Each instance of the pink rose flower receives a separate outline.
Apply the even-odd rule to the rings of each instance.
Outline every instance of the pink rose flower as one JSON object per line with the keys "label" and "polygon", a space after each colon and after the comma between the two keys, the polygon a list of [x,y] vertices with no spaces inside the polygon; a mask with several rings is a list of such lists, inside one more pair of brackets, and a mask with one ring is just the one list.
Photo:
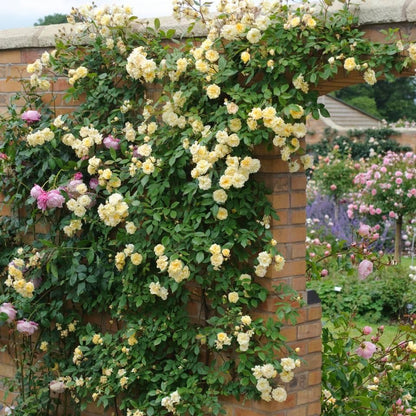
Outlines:
{"label": "pink rose flower", "polygon": [[120,139],[114,138],[113,136],[109,135],[103,139],[103,143],[106,148],[108,149],[112,148],[116,150],[120,149],[120,143],[119,145]]}
{"label": "pink rose flower", "polygon": [[49,384],[49,388],[51,392],[59,394],[64,393],[66,387],[64,382],[60,380],[52,380]]}
{"label": "pink rose flower", "polygon": [[372,273],[373,269],[373,264],[371,261],[367,260],[362,260],[364,261],[361,261],[358,267],[358,275],[359,279],[363,280],[366,279],[367,276]]}
{"label": "pink rose flower", "polygon": [[46,192],[46,204],[47,208],[58,208],[56,207],[62,208],[64,201],[65,203],[65,199],[60,193],[57,189]]}
{"label": "pink rose flower", "polygon": [[0,160],[7,160],[8,158],[8,156],[4,153],[0,152]]}
{"label": "pink rose flower", "polygon": [[38,111],[34,110],[27,110],[29,111],[25,111],[21,116],[21,119],[25,121],[28,124],[39,121],[41,117],[41,115]]}
{"label": "pink rose flower", "polygon": [[327,269],[323,269],[321,272],[321,276],[324,277],[326,277],[328,274],[329,273]]}
{"label": "pink rose flower", "polygon": [[67,184],[66,189],[66,191],[71,198],[72,198],[79,195],[79,194],[76,189],[78,185],[82,184],[84,182],[80,179],[75,179],[75,177]]}
{"label": "pink rose flower", "polygon": [[0,305],[0,313],[5,313],[8,317],[7,321],[5,321],[9,323],[16,319],[16,313],[17,313],[14,307],[11,303],[2,303],[4,304]]}
{"label": "pink rose flower", "polygon": [[365,335],[369,335],[372,331],[372,327],[368,326],[366,326],[362,329],[362,333]]}
{"label": "pink rose flower", "polygon": [[30,194],[34,199],[38,199],[42,192],[44,192],[42,188],[39,185],[35,184],[32,188],[30,192]]}
{"label": "pink rose flower", "polygon": [[365,342],[361,343],[359,348],[357,348],[356,353],[361,357],[366,359],[370,359],[373,355],[377,349],[376,345],[371,342],[367,341],[363,341]]}
{"label": "pink rose flower", "polygon": [[32,336],[37,329],[38,329],[38,325],[36,322],[24,320],[18,320],[16,326],[17,331],[25,335]]}
{"label": "pink rose flower", "polygon": [[38,208],[44,211],[47,209],[47,203],[48,197],[47,192],[42,190],[42,192],[38,195],[37,200],[37,204]]}
{"label": "pink rose flower", "polygon": [[82,172],[78,172],[74,174],[74,180],[79,180],[83,178],[83,176]]}
{"label": "pink rose flower", "polygon": [[89,187],[93,190],[95,190],[97,188],[98,184],[98,179],[96,178],[91,178],[89,182]]}
{"label": "pink rose flower", "polygon": [[330,186],[330,190],[333,191],[334,191],[338,188],[337,187],[335,184],[331,184]]}
{"label": "pink rose flower", "polygon": [[361,222],[358,230],[358,234],[363,237],[368,236],[370,232],[370,226],[362,223]]}

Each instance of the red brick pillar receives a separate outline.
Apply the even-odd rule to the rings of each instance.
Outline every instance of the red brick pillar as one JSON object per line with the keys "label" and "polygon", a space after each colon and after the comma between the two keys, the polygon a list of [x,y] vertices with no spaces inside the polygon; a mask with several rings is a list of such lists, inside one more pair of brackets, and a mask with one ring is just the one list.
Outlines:
{"label": "red brick pillar", "polygon": [[[282,161],[277,150],[267,150],[265,146],[257,146],[256,155],[261,161],[262,168],[257,178],[264,183],[271,192],[270,199],[280,219],[271,223],[273,235],[277,241],[279,250],[286,259],[286,264],[282,271],[278,272],[271,268],[264,279],[260,279],[260,283],[267,287],[271,291],[273,287],[285,282],[299,292],[300,296],[304,299],[305,305],[299,308],[299,315],[296,326],[285,326],[282,332],[290,346],[294,348],[299,348],[299,354],[304,361],[301,367],[297,369],[295,379],[288,385],[288,400],[283,403],[269,402],[248,402],[244,404],[235,402],[228,409],[228,416],[320,416],[321,373],[321,305],[313,301],[313,296],[308,296],[305,273],[306,269],[305,253],[306,225],[306,178],[304,172],[289,173],[287,163]],[[259,309],[258,313],[266,318],[273,315],[277,299],[270,295],[266,301]]]}

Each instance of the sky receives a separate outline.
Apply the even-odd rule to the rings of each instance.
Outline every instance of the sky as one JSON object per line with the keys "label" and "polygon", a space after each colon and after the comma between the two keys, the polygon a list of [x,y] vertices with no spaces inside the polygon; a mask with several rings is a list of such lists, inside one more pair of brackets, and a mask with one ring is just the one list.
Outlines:
{"label": "sky", "polygon": [[[32,27],[38,19],[50,14],[61,13],[66,14],[70,12],[71,8],[90,3],[90,0],[0,0],[0,30],[16,28]],[[116,4],[121,5],[128,5],[132,7],[135,15],[140,18],[161,17],[171,15],[172,7],[172,0],[96,0],[93,2],[99,6]]]}

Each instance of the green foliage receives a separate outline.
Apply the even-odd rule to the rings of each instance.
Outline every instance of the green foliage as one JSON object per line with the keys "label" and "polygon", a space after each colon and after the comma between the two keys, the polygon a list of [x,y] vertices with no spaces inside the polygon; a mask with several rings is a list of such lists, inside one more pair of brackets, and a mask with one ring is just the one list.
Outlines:
{"label": "green foliage", "polygon": [[414,77],[404,77],[395,79],[390,82],[382,80],[372,86],[364,84],[350,86],[335,92],[335,96],[351,105],[355,106],[368,113],[376,117],[385,119],[391,123],[403,118],[410,120],[416,120],[416,107],[415,103],[416,93],[415,81]]}
{"label": "green foliage", "polygon": [[309,283],[310,287],[316,290],[322,302],[323,308],[328,314],[337,315],[344,312],[377,322],[403,317],[407,312],[407,306],[415,294],[413,285],[405,268],[398,266],[387,266],[375,271],[363,281],[357,277],[356,269],[351,269],[351,274],[340,273],[338,266],[334,264],[328,267],[329,271],[328,276],[319,280],[314,280]]}
{"label": "green foliage", "polygon": [[[69,22],[82,21],[82,28],[58,35],[55,50],[26,67],[32,78],[23,82],[24,90],[10,106],[8,116],[1,120],[1,187],[15,214],[22,213],[18,221],[1,220],[2,231],[9,236],[0,242],[12,250],[0,302],[14,305],[18,317],[40,324],[35,336],[32,323],[10,321],[10,341],[6,348],[19,365],[16,379],[8,381],[20,395],[14,412],[27,415],[78,414],[91,401],[108,408],[117,408],[128,416],[220,414],[224,412],[218,400],[221,396],[283,402],[294,368],[300,364],[280,333],[284,323],[297,320],[292,301],[301,301],[295,292],[284,286],[267,290],[269,266],[281,270],[285,264],[270,230],[271,219],[277,219],[264,185],[252,177],[261,167],[254,155],[256,145],[276,146],[291,172],[310,167],[310,158],[304,154],[300,141],[306,133],[305,116],[327,114],[312,88],[335,75],[344,66],[363,71],[366,78],[377,75],[372,70],[381,66],[386,73],[401,69],[410,61],[393,45],[371,43],[364,39],[347,7],[334,14],[312,15],[307,3],[294,10],[282,5],[259,16],[257,27],[234,23],[226,14],[209,21],[201,8],[184,5],[182,13],[205,22],[209,39],[190,39],[181,43],[174,39],[174,31],[162,31],[157,19],[152,27],[132,27],[138,23],[127,8],[96,10],[92,5],[73,12]],[[53,102],[44,104],[41,96],[63,78],[69,80],[65,100],[81,100],[78,109],[59,116]],[[276,313],[267,319],[253,315],[270,294],[277,298]],[[278,350],[287,351],[286,364],[275,357]],[[236,21],[245,21],[243,9],[236,11]],[[88,324],[88,316],[101,316]]]}
{"label": "green foliage", "polygon": [[375,332],[369,327],[357,328],[348,315],[342,315],[333,320],[333,328],[323,327],[323,385],[322,408],[323,414],[332,416],[339,415],[386,415],[411,414],[415,411],[414,392],[414,369],[412,363],[415,354],[414,341],[414,329],[409,325],[402,325],[391,343],[387,346],[383,345],[383,338],[384,326],[379,326]]}
{"label": "green foliage", "polygon": [[368,158],[377,155],[383,155],[390,151],[396,152],[411,151],[410,147],[400,145],[394,138],[398,133],[390,128],[355,130],[348,131],[346,135],[339,135],[337,131],[329,128],[324,131],[324,136],[317,144],[308,145],[307,150],[317,157],[319,155],[323,157],[330,155],[333,152],[334,148],[338,148],[338,153],[346,158],[348,154],[352,159],[357,161],[362,158]]}
{"label": "green foliage", "polygon": [[337,201],[349,194],[353,188],[353,179],[357,173],[357,169],[349,155],[341,152],[338,146],[335,146],[333,150],[328,153],[326,157],[320,156],[318,158],[318,164],[314,166],[314,168],[310,175],[313,182],[322,192],[322,194],[330,195]]}

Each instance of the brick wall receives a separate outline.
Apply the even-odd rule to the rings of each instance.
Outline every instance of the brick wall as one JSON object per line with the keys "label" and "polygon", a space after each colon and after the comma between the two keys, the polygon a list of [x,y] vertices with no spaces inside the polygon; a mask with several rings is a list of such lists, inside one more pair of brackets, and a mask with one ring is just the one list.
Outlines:
{"label": "brick wall", "polygon": [[[258,176],[272,191],[270,198],[281,220],[272,222],[273,237],[278,241],[280,250],[286,258],[286,264],[282,272],[270,271],[261,282],[264,286],[270,289],[281,282],[289,283],[307,301],[305,270],[305,239],[306,235],[305,218],[306,194],[305,196],[306,179],[304,173],[288,174],[287,163],[281,161],[278,152],[269,152],[263,147],[257,147],[257,155],[262,161],[262,168]],[[227,416],[316,416],[320,414],[321,370],[321,309],[319,304],[306,305],[299,309],[297,326],[287,326],[282,330],[292,348],[299,347],[299,353],[306,362],[297,370],[295,379],[291,382],[288,392],[288,400],[284,403],[269,403],[263,402],[226,400]],[[26,65],[38,58],[46,48],[22,47],[0,50],[0,113],[4,112],[11,96],[21,88],[17,81],[20,77],[29,75],[25,72]],[[54,84],[54,90],[57,94],[56,107],[58,113],[68,112],[77,103],[64,103],[63,92],[67,86],[65,80],[61,79]],[[0,353],[0,378],[13,374],[13,364],[6,353]],[[260,317],[273,315],[275,299],[270,295],[257,312]],[[104,415],[102,411],[90,406],[82,416]],[[8,211],[0,202],[1,215],[7,215]],[[0,341],[4,341],[8,334],[3,330],[0,334]],[[190,305],[190,313],[195,312],[199,305]],[[0,32],[0,45],[2,45],[2,32]],[[45,92],[45,99],[51,96]],[[107,411],[105,415],[110,415],[112,411]],[[101,317],[92,317],[93,321]]]}

